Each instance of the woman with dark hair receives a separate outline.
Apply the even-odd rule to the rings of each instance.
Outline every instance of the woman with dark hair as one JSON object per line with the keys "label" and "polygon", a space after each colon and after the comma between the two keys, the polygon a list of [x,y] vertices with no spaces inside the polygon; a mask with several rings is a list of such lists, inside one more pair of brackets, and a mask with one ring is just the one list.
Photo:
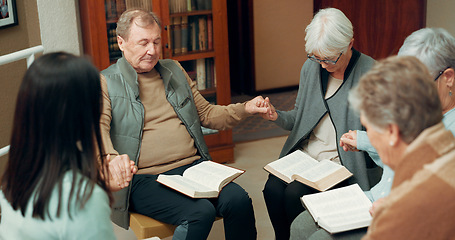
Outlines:
{"label": "woman with dark hair", "polygon": [[44,55],[36,60],[26,72],[19,90],[16,106],[7,168],[2,178],[0,198],[1,210],[0,238],[5,239],[115,239],[110,218],[111,211],[110,204],[112,197],[104,178],[109,176],[107,164],[102,158],[96,157],[102,154],[100,131],[101,91],[99,73],[87,60],[67,53],[59,52]]}

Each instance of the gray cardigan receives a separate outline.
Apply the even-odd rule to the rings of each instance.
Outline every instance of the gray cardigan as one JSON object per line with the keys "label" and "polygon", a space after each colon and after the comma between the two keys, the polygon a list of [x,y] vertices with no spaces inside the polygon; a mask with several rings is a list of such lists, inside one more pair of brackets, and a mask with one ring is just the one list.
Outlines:
{"label": "gray cardigan", "polygon": [[[344,80],[342,84],[335,94],[328,99],[324,99],[327,86],[328,78],[329,73],[317,63],[307,60],[301,69],[299,89],[294,109],[289,111],[278,111],[278,119],[275,121],[277,125],[291,132],[284,145],[280,155],[282,157],[297,149],[305,139],[309,138],[310,134],[325,114],[329,114],[330,119],[334,125],[337,139],[340,139],[341,135],[349,130],[360,129],[364,129],[360,122],[359,116],[350,109],[347,99],[350,89],[356,85],[362,75],[372,67],[375,61],[370,57],[360,53],[353,48],[353,54],[344,75]],[[369,190],[374,183],[370,183],[367,172],[367,165],[371,160],[368,155],[362,152],[345,152],[341,147],[337,146],[338,153],[341,163],[355,175],[349,179],[350,183],[358,183],[363,190]]]}

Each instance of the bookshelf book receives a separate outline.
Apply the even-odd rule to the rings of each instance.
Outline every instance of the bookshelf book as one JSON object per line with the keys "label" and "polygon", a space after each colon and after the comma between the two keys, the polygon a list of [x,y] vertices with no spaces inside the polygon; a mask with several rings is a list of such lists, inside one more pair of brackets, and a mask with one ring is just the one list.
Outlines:
{"label": "bookshelf book", "polygon": [[[228,45],[227,0],[95,0],[79,0],[84,53],[92,58],[92,61],[99,70],[104,69],[121,57],[121,53],[117,46],[115,29],[117,19],[124,10],[131,8],[143,8],[156,13],[162,21],[162,58],[169,58],[179,61],[192,79],[197,82],[198,89],[207,100],[212,103],[222,105],[230,104],[229,54]],[[205,139],[212,157],[214,161],[221,163],[233,161],[233,148],[232,131],[215,131],[208,129],[204,129]]]}

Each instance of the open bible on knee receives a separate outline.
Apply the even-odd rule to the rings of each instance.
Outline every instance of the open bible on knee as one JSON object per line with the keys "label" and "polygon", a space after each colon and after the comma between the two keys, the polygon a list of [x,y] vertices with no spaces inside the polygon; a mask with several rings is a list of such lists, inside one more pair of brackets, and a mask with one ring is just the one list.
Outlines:
{"label": "open bible on knee", "polygon": [[304,206],[309,212],[317,224],[330,233],[336,233],[370,226],[372,218],[368,210],[373,206],[371,202],[359,186],[357,183],[349,186],[318,193],[305,195],[300,198]]}
{"label": "open bible on knee", "polygon": [[295,180],[300,182],[320,191],[324,191],[352,176],[352,173],[345,167],[329,160],[318,161],[307,154],[300,150],[296,150],[296,151],[266,165],[264,169],[274,175],[286,182],[289,183]]}
{"label": "open bible on knee", "polygon": [[160,174],[157,179],[157,181],[190,197],[195,198],[213,198],[218,197],[219,193],[223,187],[245,172],[245,171],[211,161],[204,161],[186,169],[182,175],[168,175]]}

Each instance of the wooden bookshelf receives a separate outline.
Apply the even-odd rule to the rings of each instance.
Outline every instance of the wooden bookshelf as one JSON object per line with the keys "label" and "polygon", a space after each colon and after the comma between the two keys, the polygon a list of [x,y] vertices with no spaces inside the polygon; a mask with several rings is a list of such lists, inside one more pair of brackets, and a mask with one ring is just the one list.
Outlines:
{"label": "wooden bookshelf", "polygon": [[[206,79],[212,78],[206,88],[200,90],[201,94],[210,101],[220,105],[230,104],[230,88],[227,9],[227,0],[143,0],[79,0],[84,53],[92,58],[93,63],[101,71],[114,62],[121,56],[121,52],[114,52],[115,46],[114,42],[115,32],[112,32],[122,8],[145,6],[156,13],[162,21],[162,58],[170,58],[181,62],[182,66],[194,66],[198,59],[206,59],[206,69],[213,69],[211,75],[206,74]],[[184,53],[176,54],[173,43],[172,22],[173,18],[199,19],[211,19],[211,25],[207,29],[207,42],[210,34],[212,47],[203,49],[192,49]],[[205,139],[212,157],[218,163],[233,162],[233,149],[232,130],[227,130],[205,135]],[[181,3],[197,3],[204,2],[205,6],[211,6],[204,9],[193,8],[189,11],[175,12],[175,8],[171,9],[169,4],[176,4],[177,1]],[[190,72],[198,69],[185,69]],[[189,24],[188,29],[191,29]]]}

